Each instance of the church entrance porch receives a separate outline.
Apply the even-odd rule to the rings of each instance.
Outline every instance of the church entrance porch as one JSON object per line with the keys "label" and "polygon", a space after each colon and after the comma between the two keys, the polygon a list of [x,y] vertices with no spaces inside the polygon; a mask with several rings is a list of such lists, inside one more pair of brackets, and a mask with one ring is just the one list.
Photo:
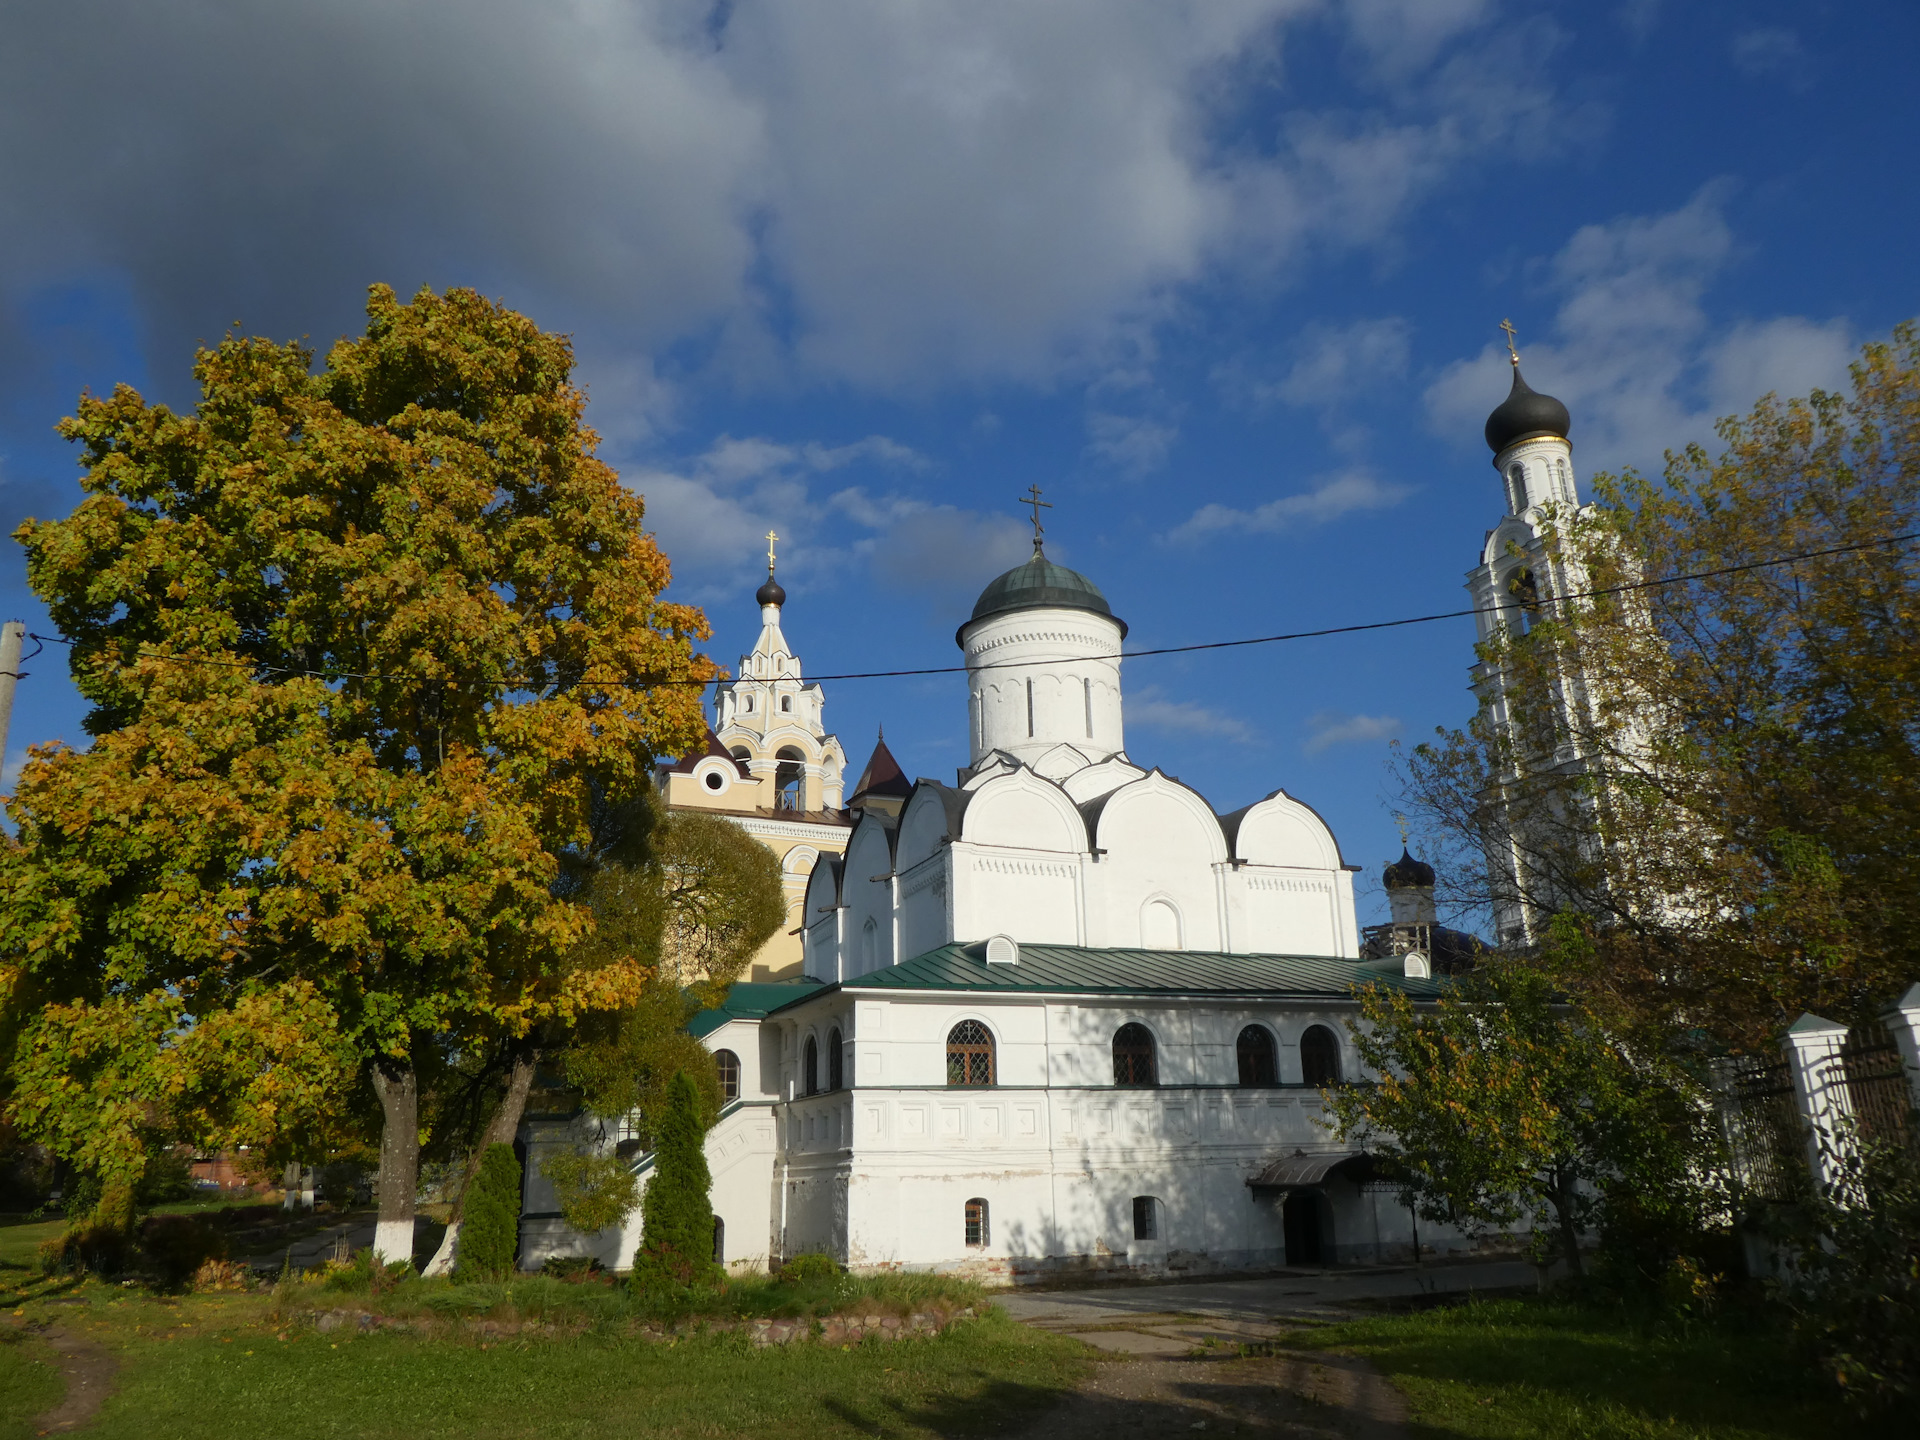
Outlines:
{"label": "church entrance porch", "polygon": [[1330,1217],[1326,1213],[1329,1208],[1324,1193],[1317,1189],[1296,1189],[1288,1192],[1283,1203],[1283,1229],[1286,1265],[1291,1266],[1323,1266],[1333,1252]]}

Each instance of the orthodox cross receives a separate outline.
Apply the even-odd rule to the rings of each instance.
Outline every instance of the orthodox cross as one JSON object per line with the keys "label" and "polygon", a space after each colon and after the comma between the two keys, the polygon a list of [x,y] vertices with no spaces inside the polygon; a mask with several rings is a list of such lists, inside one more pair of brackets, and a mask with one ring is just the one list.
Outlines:
{"label": "orthodox cross", "polygon": [[774,531],[770,530],[765,537],[768,542],[768,549],[767,553],[768,565],[770,575],[774,572],[775,564],[775,543],[778,537]]}
{"label": "orthodox cross", "polygon": [[1403,851],[1409,843],[1410,829],[1409,824],[1403,814],[1396,814],[1395,819],[1403,844]]}
{"label": "orthodox cross", "polygon": [[1506,333],[1506,345],[1509,351],[1512,364],[1517,367],[1519,363],[1519,358],[1514,343],[1514,337],[1518,332],[1509,319],[1504,319],[1498,327]]}
{"label": "orthodox cross", "polygon": [[1032,523],[1034,527],[1034,541],[1036,552],[1040,547],[1044,530],[1038,511],[1043,508],[1053,508],[1050,502],[1045,502],[1038,497],[1043,493],[1040,488],[1035,484],[1030,486],[1029,498],[1023,498],[1017,502],[1032,508]]}

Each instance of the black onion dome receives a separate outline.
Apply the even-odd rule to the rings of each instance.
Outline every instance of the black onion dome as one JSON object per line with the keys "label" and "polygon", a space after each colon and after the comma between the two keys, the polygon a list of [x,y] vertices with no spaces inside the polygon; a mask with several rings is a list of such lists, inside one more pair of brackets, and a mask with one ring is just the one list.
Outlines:
{"label": "black onion dome", "polygon": [[1403,845],[1403,854],[1398,861],[1390,863],[1383,872],[1383,885],[1387,890],[1433,887],[1436,877],[1431,866],[1412,857]]}
{"label": "black onion dome", "polygon": [[1496,455],[1520,440],[1545,435],[1567,438],[1570,428],[1570,415],[1565,405],[1557,399],[1534,391],[1524,380],[1517,364],[1513,368],[1513,382],[1509,396],[1489,415],[1485,427],[1485,439]]}
{"label": "black onion dome", "polygon": [[769,575],[768,580],[757,590],[755,598],[758,604],[762,606],[770,605],[779,606],[783,605],[786,598],[786,591]]}
{"label": "black onion dome", "polygon": [[[1049,561],[1038,548],[1030,560],[992,580],[979,595],[967,625],[1001,613],[1040,608],[1063,608],[1087,610],[1115,620],[1124,639],[1128,626],[1112,613],[1111,607],[1100,589],[1083,575]],[[957,643],[966,625],[956,632]]]}

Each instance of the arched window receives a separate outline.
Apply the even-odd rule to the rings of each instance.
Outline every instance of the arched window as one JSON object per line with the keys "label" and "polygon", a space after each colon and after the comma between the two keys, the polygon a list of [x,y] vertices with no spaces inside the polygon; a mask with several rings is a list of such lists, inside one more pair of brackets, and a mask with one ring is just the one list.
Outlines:
{"label": "arched window", "polygon": [[1173,904],[1165,899],[1156,898],[1146,902],[1141,909],[1141,945],[1143,949],[1178,950],[1183,949],[1180,916]]}
{"label": "arched window", "polygon": [[818,1093],[818,1047],[815,1039],[809,1036],[806,1042],[804,1052],[804,1094],[810,1096]]}
{"label": "arched window", "polygon": [[1152,1241],[1159,1239],[1158,1202],[1153,1196],[1137,1196],[1132,1200],[1134,1239],[1138,1241]]}
{"label": "arched window", "polygon": [[716,1264],[725,1264],[725,1245],[724,1241],[725,1229],[724,1221],[716,1215],[714,1223],[713,1259]]}
{"label": "arched window", "polygon": [[781,711],[784,713],[790,713],[792,709],[792,696],[781,696]]}
{"label": "arched window", "polygon": [[1129,1022],[1116,1032],[1112,1044],[1115,1085],[1123,1087],[1153,1087],[1158,1084],[1154,1038],[1144,1025]]}
{"label": "arched window", "polygon": [[1247,1025],[1239,1034],[1236,1046],[1239,1084],[1244,1087],[1270,1087],[1278,1084],[1277,1063],[1275,1043],[1271,1032],[1261,1025]]}
{"label": "arched window", "polygon": [[877,968],[878,929],[876,920],[870,917],[864,924],[861,939],[861,968],[863,973],[872,971]]}
{"label": "arched window", "polygon": [[989,1205],[986,1199],[977,1197],[966,1201],[964,1215],[965,1233],[965,1244],[973,1249],[990,1245]]}
{"label": "arched window", "polygon": [[737,1099],[740,1093],[741,1071],[738,1055],[730,1050],[723,1049],[715,1052],[715,1061],[723,1100],[730,1101]]}
{"label": "arched window", "polygon": [[947,1085],[955,1087],[990,1087],[996,1083],[994,1043],[990,1032],[978,1021],[964,1020],[950,1030],[947,1040]]}
{"label": "arched window", "polygon": [[1305,1030],[1300,1040],[1300,1052],[1304,1084],[1314,1086],[1332,1086],[1341,1083],[1339,1043],[1333,1032],[1325,1026],[1315,1025]]}
{"label": "arched window", "polygon": [[830,1031],[828,1039],[828,1090],[837,1091],[843,1088],[843,1045],[841,1032],[837,1027]]}
{"label": "arched window", "polygon": [[1508,470],[1510,509],[1510,514],[1519,515],[1525,507],[1526,497],[1523,466],[1515,462]]}

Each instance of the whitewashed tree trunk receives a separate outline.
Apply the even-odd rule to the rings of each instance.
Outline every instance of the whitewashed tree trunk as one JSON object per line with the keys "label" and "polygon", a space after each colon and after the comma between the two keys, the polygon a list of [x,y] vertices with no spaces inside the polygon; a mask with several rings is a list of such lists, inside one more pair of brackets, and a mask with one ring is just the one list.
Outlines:
{"label": "whitewashed tree trunk", "polygon": [[376,1264],[412,1261],[419,1158],[418,1086],[417,1073],[407,1063],[383,1057],[372,1066],[372,1082],[383,1107],[383,1127],[377,1187],[378,1219],[373,1249]]}

